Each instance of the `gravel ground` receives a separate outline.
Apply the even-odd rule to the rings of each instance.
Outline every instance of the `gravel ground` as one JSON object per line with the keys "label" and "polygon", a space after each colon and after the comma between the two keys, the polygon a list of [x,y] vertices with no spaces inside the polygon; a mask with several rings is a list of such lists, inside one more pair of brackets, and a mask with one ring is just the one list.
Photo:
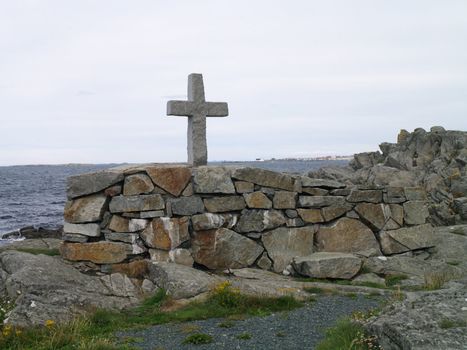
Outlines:
{"label": "gravel ground", "polygon": [[[378,306],[380,301],[359,296],[355,299],[344,296],[321,296],[315,302],[302,308],[286,312],[277,313],[264,317],[254,317],[241,320],[231,321],[231,328],[226,328],[218,326],[226,319],[212,319],[175,324],[169,324],[151,327],[143,330],[119,332],[117,336],[121,338],[130,337],[136,340],[131,345],[139,349],[150,350],[195,349],[203,350],[220,349],[241,349],[294,350],[313,349],[324,336],[324,329],[333,326],[338,319],[357,310],[366,310]],[[203,345],[183,344],[184,339],[194,333],[202,333],[211,335],[213,339],[212,343]],[[249,334],[251,339],[238,339],[241,334]]]}

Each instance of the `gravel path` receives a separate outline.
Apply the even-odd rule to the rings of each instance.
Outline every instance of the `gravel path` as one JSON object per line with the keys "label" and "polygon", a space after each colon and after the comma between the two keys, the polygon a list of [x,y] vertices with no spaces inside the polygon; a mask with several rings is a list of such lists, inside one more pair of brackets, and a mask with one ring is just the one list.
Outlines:
{"label": "gravel path", "polygon": [[[302,308],[286,312],[278,313],[263,317],[254,317],[243,320],[229,321],[232,327],[226,328],[218,326],[226,319],[212,319],[176,324],[169,324],[151,327],[143,330],[119,332],[117,336],[121,338],[130,337],[136,340],[132,345],[139,349],[152,350],[197,349],[201,350],[222,349],[235,349],[300,350],[307,349],[312,350],[324,336],[324,329],[333,326],[338,319],[357,310],[366,310],[378,306],[380,301],[359,296],[355,299],[344,296],[321,296],[315,302]],[[211,335],[213,339],[212,343],[200,345],[182,344],[184,339],[192,333],[202,333]],[[238,339],[241,334],[249,334],[251,339]]]}

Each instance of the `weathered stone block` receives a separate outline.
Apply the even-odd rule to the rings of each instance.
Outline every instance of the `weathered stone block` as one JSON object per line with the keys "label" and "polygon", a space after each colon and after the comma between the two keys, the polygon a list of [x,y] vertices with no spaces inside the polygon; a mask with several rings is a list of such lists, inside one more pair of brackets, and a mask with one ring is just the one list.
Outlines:
{"label": "weathered stone block", "polygon": [[426,201],[427,199],[426,191],[423,188],[419,187],[405,187],[404,189],[405,195],[408,201]]}
{"label": "weathered stone block", "polygon": [[347,201],[354,203],[360,202],[381,203],[383,199],[382,192],[381,190],[352,190],[350,194],[347,198]]}
{"label": "weathered stone block", "polygon": [[353,208],[353,205],[349,203],[343,203],[345,204],[340,205],[325,207],[324,206],[321,210],[322,216],[323,216],[325,221],[328,222],[333,220],[344,215],[345,214]]}
{"label": "weathered stone block", "polygon": [[154,190],[154,185],[149,177],[145,174],[133,174],[135,175],[130,175],[125,178],[123,190],[123,195],[128,196],[132,195],[147,194]]}
{"label": "weathered stone block", "polygon": [[84,243],[88,241],[89,237],[84,235],[72,233],[63,233],[62,238],[63,241],[73,242],[80,243]]}
{"label": "weathered stone block", "polygon": [[163,199],[161,195],[157,194],[151,194],[149,195],[123,196],[117,196],[112,198],[109,205],[110,212],[115,213],[127,212],[150,211],[159,210],[165,208],[165,204]]}
{"label": "weathered stone block", "polygon": [[205,213],[203,214],[195,215],[191,217],[193,228],[193,230],[197,231],[208,230],[214,229],[222,227],[232,228],[236,223],[238,219],[237,215],[229,214],[221,214]]}
{"label": "weathered stone block", "polygon": [[321,223],[325,221],[321,213],[321,209],[297,209],[298,213],[304,222],[309,223]]}
{"label": "weathered stone block", "polygon": [[345,198],[340,196],[299,196],[299,207],[310,208],[320,208],[330,206],[344,206],[346,203]]}
{"label": "weathered stone block", "polygon": [[207,211],[215,213],[219,212],[236,211],[243,210],[246,206],[243,196],[226,196],[224,197],[218,197],[208,198],[204,199],[204,204],[206,207]]}
{"label": "weathered stone block", "polygon": [[393,204],[402,203],[406,201],[406,199],[405,192],[403,187],[389,187],[388,186],[387,191],[384,195],[384,201],[387,203]]}
{"label": "weathered stone block", "polygon": [[143,219],[149,219],[153,218],[160,217],[164,216],[164,211],[162,210],[158,210],[154,211],[148,211],[142,212],[140,213],[140,217]]}
{"label": "weathered stone block", "polygon": [[408,201],[403,204],[404,216],[404,220],[407,225],[420,225],[425,223],[429,215],[429,212],[425,201]]}
{"label": "weathered stone block", "polygon": [[181,248],[177,248],[170,251],[169,250],[169,255],[170,261],[174,263],[191,267],[193,266],[194,260],[192,256],[190,250]]}
{"label": "weathered stone block", "polygon": [[140,234],[141,237],[149,247],[165,250],[170,250],[178,247],[182,243],[186,241],[190,238],[188,230],[189,220],[187,217],[177,218],[162,217],[153,219],[146,229]]}
{"label": "weathered stone block", "polygon": [[135,233],[119,232],[111,232],[109,231],[104,233],[105,239],[108,241],[116,241],[128,243],[132,244],[136,242],[139,237],[139,235]]}
{"label": "weathered stone block", "polygon": [[146,171],[156,185],[160,187],[169,193],[173,195],[178,197],[182,192],[188,184],[191,179],[191,168],[183,166],[169,166],[165,167],[158,166],[154,167],[150,167],[146,168]]}
{"label": "weathered stone block", "polygon": [[98,192],[103,190],[123,180],[123,174],[115,171],[107,170],[108,171],[97,172],[95,173],[78,175],[69,177],[67,181],[67,195],[69,199],[74,198]]}
{"label": "weathered stone block", "polygon": [[212,194],[210,193],[231,194],[235,194],[235,188],[231,179],[231,169],[223,167],[202,166],[194,168],[193,173],[193,177],[194,189],[195,193]]}
{"label": "weathered stone block", "polygon": [[302,176],[301,179],[302,187],[316,187],[328,189],[337,189],[344,188],[347,186],[346,185],[336,181],[327,179],[321,179],[311,178],[306,176]]}
{"label": "weathered stone block", "polygon": [[309,194],[313,196],[325,196],[329,194],[329,190],[321,189],[323,188],[311,188],[303,187],[301,192],[304,193]]}
{"label": "weathered stone block", "polygon": [[169,201],[172,213],[176,215],[193,215],[198,213],[202,213],[204,210],[204,205],[202,200],[198,197],[186,197],[171,199]]}
{"label": "weathered stone block", "polygon": [[129,219],[127,218],[122,217],[118,215],[112,215],[112,217],[108,226],[108,230],[109,229],[115,232],[129,232]]}
{"label": "weathered stone block", "polygon": [[339,219],[333,224],[329,226],[321,226],[316,236],[316,241],[319,252],[340,252],[357,253],[360,255],[366,256],[381,255],[378,243],[372,231],[360,221],[344,217],[344,218]]}
{"label": "weathered stone block", "polygon": [[235,181],[234,185],[235,185],[236,192],[240,194],[253,192],[254,190],[254,184],[250,182],[240,181]]}
{"label": "weathered stone block", "polygon": [[130,219],[128,227],[129,228],[129,232],[135,232],[140,231],[145,229],[148,224],[149,221],[144,219],[137,219],[134,218]]}
{"label": "weathered stone block", "polygon": [[101,194],[96,194],[80,198],[67,202],[64,211],[64,217],[66,222],[73,223],[83,223],[100,221],[101,220],[106,209],[107,203],[107,197]]}
{"label": "weathered stone block", "polygon": [[252,192],[254,193],[243,194],[245,201],[248,208],[261,209],[268,209],[272,208],[272,203],[271,201],[264,193],[260,192]]}
{"label": "weathered stone block", "polygon": [[243,268],[252,265],[263,252],[263,248],[252,240],[241,235],[231,230],[224,228],[213,230],[195,232],[192,242],[192,252],[194,260],[198,263],[212,269],[239,268]]}
{"label": "weathered stone block", "polygon": [[79,234],[91,237],[99,237],[101,233],[99,224],[93,224],[95,223],[87,224],[75,224],[65,223],[63,228],[63,232],[66,234]]}
{"label": "weathered stone block", "polygon": [[276,272],[281,273],[292,260],[295,256],[306,256],[313,253],[313,243],[314,231],[312,227],[292,228],[281,227],[263,234],[261,239],[269,257],[273,262],[273,270]]}
{"label": "weathered stone block", "polygon": [[233,171],[232,177],[239,180],[250,182],[263,186],[287,190],[288,191],[294,191],[295,185],[295,180],[292,176],[267,170],[260,169],[256,168],[240,168]]}
{"label": "weathered stone block", "polygon": [[263,253],[261,257],[259,258],[257,262],[257,266],[261,269],[266,270],[270,270],[272,267],[272,262],[267,255],[267,253]]}
{"label": "weathered stone block", "polygon": [[244,233],[251,232],[261,232],[265,230],[275,228],[285,224],[286,220],[282,212],[275,210],[244,210],[241,215],[238,223],[234,229],[238,232]]}
{"label": "weathered stone block", "polygon": [[382,232],[380,235],[383,252],[386,254],[392,254],[401,253],[406,251],[425,248],[435,246],[435,236],[433,228],[430,224],[425,224],[417,226],[400,228],[400,229]]}
{"label": "weathered stone block", "polygon": [[60,251],[63,258],[72,261],[90,261],[97,264],[110,264],[122,262],[132,252],[132,248],[129,244],[102,241],[101,242],[85,243],[70,243],[64,242],[60,247]]}
{"label": "weathered stone block", "polygon": [[278,191],[274,193],[273,201],[273,205],[275,209],[295,209],[296,207],[297,193],[295,192],[283,191]]}
{"label": "weathered stone block", "polygon": [[351,279],[353,277],[359,272],[362,262],[360,258],[352,254],[344,253],[320,252],[303,257],[294,257],[292,264],[295,270],[300,274],[304,276],[315,278]]}
{"label": "weathered stone block", "polygon": [[363,221],[367,223],[370,227],[377,231],[381,230],[385,225],[387,221],[391,218],[391,211],[389,205],[383,204],[359,203],[355,206],[355,211],[359,214]]}

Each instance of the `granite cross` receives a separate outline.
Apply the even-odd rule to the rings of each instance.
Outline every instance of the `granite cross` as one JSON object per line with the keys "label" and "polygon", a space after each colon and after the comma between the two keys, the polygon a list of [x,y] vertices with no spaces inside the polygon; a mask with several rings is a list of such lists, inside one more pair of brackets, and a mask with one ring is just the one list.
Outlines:
{"label": "granite cross", "polygon": [[176,116],[188,116],[188,132],[187,137],[188,163],[195,166],[206,165],[207,161],[206,121],[206,117],[223,117],[228,116],[228,105],[224,102],[206,102],[205,99],[204,87],[202,74],[197,74],[193,73],[188,76],[188,100],[184,101],[172,100],[167,102],[167,115]]}

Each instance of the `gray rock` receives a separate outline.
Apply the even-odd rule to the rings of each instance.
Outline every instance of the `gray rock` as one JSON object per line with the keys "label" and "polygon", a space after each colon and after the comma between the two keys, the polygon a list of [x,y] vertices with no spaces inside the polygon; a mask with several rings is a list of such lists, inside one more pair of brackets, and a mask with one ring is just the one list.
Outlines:
{"label": "gray rock", "polygon": [[341,196],[299,196],[299,207],[310,208],[319,208],[331,206],[344,206],[346,203],[345,198]]}
{"label": "gray rock", "polygon": [[389,205],[382,204],[362,203],[358,203],[354,209],[360,216],[364,222],[377,231],[382,230],[387,222],[391,217],[391,210]]}
{"label": "gray rock", "polygon": [[175,263],[191,267],[193,266],[194,260],[189,250],[181,248],[177,248],[170,251],[169,250],[169,255],[170,261]]}
{"label": "gray rock", "polygon": [[169,201],[172,212],[172,214],[179,215],[184,215],[188,216],[204,212],[204,205],[202,200],[198,197],[184,197],[180,198],[170,199]]}
{"label": "gray rock", "polygon": [[64,210],[64,217],[66,222],[73,223],[83,223],[100,221],[102,218],[107,206],[107,197],[103,195],[97,194],[88,196],[75,199],[76,200],[68,201]]}
{"label": "gray rock", "polygon": [[255,168],[239,168],[234,171],[232,175],[233,178],[240,180],[254,183],[261,186],[269,187],[291,191],[295,191],[295,179],[291,176],[281,173]]}
{"label": "gray rock", "polygon": [[153,219],[151,223],[140,235],[148,247],[166,250],[171,250],[180,246],[184,242],[188,241],[190,239],[189,232],[189,218],[187,217],[174,218],[164,217]]}
{"label": "gray rock", "polygon": [[405,192],[403,187],[389,187],[388,186],[387,191],[384,195],[384,201],[387,203],[396,204],[405,202],[406,200]]}
{"label": "gray rock", "polygon": [[267,255],[267,253],[263,253],[261,257],[259,258],[257,262],[257,266],[261,269],[266,270],[270,270],[272,267],[272,262]]}
{"label": "gray rock", "polygon": [[184,265],[162,262],[155,262],[149,265],[149,279],[158,287],[164,289],[173,299],[182,299],[194,297],[202,293],[207,292],[223,280],[216,276]]}
{"label": "gray rock", "polygon": [[193,177],[194,189],[195,193],[202,193],[209,194],[214,193],[231,194],[235,194],[235,188],[233,183],[231,179],[231,169],[223,167],[202,166],[194,169],[193,172]]}
{"label": "gray rock", "polygon": [[325,222],[328,222],[333,220],[344,215],[345,214],[353,208],[353,205],[349,203],[343,203],[345,204],[340,205],[325,207],[321,209],[321,212]]}
{"label": "gray rock", "polygon": [[387,285],[386,284],[386,282],[384,278],[380,277],[374,273],[367,273],[359,275],[352,280],[352,285],[371,284],[375,284],[383,286]]}
{"label": "gray rock", "polygon": [[347,201],[354,203],[359,202],[381,203],[383,199],[382,192],[381,190],[352,190],[349,196],[347,197]]}
{"label": "gray rock", "polygon": [[454,199],[454,206],[462,219],[467,221],[467,197],[460,197],[462,198],[458,198]]}
{"label": "gray rock", "polygon": [[[95,308],[111,309],[116,310],[132,306],[139,302],[141,298],[138,288],[132,289],[130,294],[129,285],[125,283],[126,293],[122,292],[117,284],[111,289],[99,278],[80,273],[70,265],[63,262],[58,258],[44,255],[35,255],[14,251],[9,251],[0,254],[0,285],[5,286],[0,291],[0,296],[15,300],[15,307],[8,318],[8,323],[20,327],[29,327],[35,325],[43,325],[46,320],[53,320],[58,323],[69,321],[74,317],[85,314],[89,310]],[[124,276],[120,277],[127,281]]]}
{"label": "gray rock", "polygon": [[195,232],[192,242],[192,252],[194,260],[199,264],[203,265],[211,269],[240,268],[252,265],[262,253],[264,249],[254,241],[226,228],[220,228],[216,230]]}
{"label": "gray rock", "polygon": [[350,279],[358,273],[362,265],[362,262],[360,258],[352,254],[344,253],[339,253],[319,252],[303,257],[294,257],[292,264],[295,270],[300,274],[307,277],[318,278]]}
{"label": "gray rock", "polygon": [[139,237],[139,235],[135,233],[114,232],[104,232],[105,239],[109,241],[118,241],[132,244],[136,242],[136,241]]}
{"label": "gray rock", "polygon": [[234,229],[238,232],[244,233],[251,232],[261,232],[265,230],[275,228],[285,224],[286,220],[284,216],[281,211],[273,210],[244,210],[241,215],[239,221]]}
{"label": "gray rock", "polygon": [[[377,316],[370,319],[366,325],[367,330],[378,337],[379,344],[385,349],[391,350],[402,349],[423,350],[427,349],[434,350],[466,350],[467,336],[466,328],[458,325],[465,324],[466,315],[465,304],[467,297],[467,289],[466,282],[462,281],[451,285],[448,289],[429,292],[407,292],[404,300],[394,303],[387,307]],[[441,327],[447,321],[453,322],[454,327]]]}
{"label": "gray rock", "polygon": [[269,257],[273,262],[273,270],[276,272],[281,273],[292,260],[295,256],[306,256],[313,253],[313,245],[314,229],[311,227],[304,227],[300,228],[278,228],[272,231],[267,232],[263,234],[261,239]]}
{"label": "gray rock", "polygon": [[116,172],[109,170],[105,171],[99,172],[94,173],[72,176],[67,179],[67,195],[69,199],[78,197],[94,193],[101,191],[123,180],[123,173]]}
{"label": "gray rock", "polygon": [[433,227],[429,224],[410,227],[406,227],[395,230],[380,232],[383,253],[388,254],[402,253],[407,251],[431,247],[435,245],[435,240]]}
{"label": "gray rock", "polygon": [[62,236],[62,240],[64,241],[82,243],[87,242],[89,238],[88,236],[80,235],[82,234],[68,233],[64,233]]}
{"label": "gray rock", "polygon": [[[331,191],[320,188],[309,188],[303,187],[301,192],[304,193],[309,194],[313,196],[325,196],[329,194],[330,192]],[[342,195],[340,194],[335,194],[338,195]],[[347,194],[344,195],[348,195],[348,192]],[[350,191],[349,192],[350,194]]]}
{"label": "gray rock", "polygon": [[130,219],[128,227],[129,227],[129,232],[135,232],[143,230],[147,227],[149,221],[144,219],[137,219],[133,218],[131,219]]}
{"label": "gray rock", "polygon": [[155,211],[148,211],[142,212],[140,213],[140,217],[143,219],[148,219],[152,218],[161,217],[165,215],[163,210],[157,210]]}
{"label": "gray rock", "polygon": [[275,209],[295,209],[296,207],[297,193],[295,192],[283,191],[276,191],[273,198],[273,205]]}
{"label": "gray rock", "polygon": [[285,210],[285,213],[287,217],[293,219],[298,217],[298,213],[297,210],[287,209],[289,210]]}
{"label": "gray rock", "polygon": [[353,253],[365,256],[379,255],[381,254],[378,242],[370,229],[360,221],[344,217],[339,219],[331,225],[327,226],[321,226],[316,235],[316,243],[319,251],[324,252],[340,252]]}
{"label": "gray rock", "polygon": [[250,182],[240,181],[235,181],[234,185],[235,185],[236,192],[240,194],[253,192],[254,190],[254,184]]}
{"label": "gray rock", "polygon": [[287,219],[286,222],[286,226],[289,227],[301,227],[305,225],[304,221],[300,218],[295,218],[293,219]]}
{"label": "gray rock", "polygon": [[125,196],[117,196],[112,198],[109,205],[110,212],[115,213],[127,212],[150,211],[159,210],[165,208],[165,204],[163,199],[161,195],[157,194],[151,194],[149,195]]}
{"label": "gray rock", "polygon": [[429,212],[425,201],[408,201],[403,204],[404,214],[404,220],[406,224],[411,225],[419,225],[424,224],[429,216]]}
{"label": "gray rock", "polygon": [[268,209],[272,208],[272,203],[270,199],[262,192],[261,191],[257,191],[255,192],[243,194],[246,204],[248,208],[259,209]]}
{"label": "gray rock", "polygon": [[229,214],[221,214],[205,213],[203,214],[195,215],[191,218],[194,231],[198,231],[216,229],[222,227],[232,228],[236,223],[238,219],[237,215]]}
{"label": "gray rock", "polygon": [[207,211],[216,213],[219,212],[236,211],[243,210],[246,206],[243,196],[226,196],[224,197],[218,197],[208,198],[204,199],[204,204],[206,207]]}
{"label": "gray rock", "polygon": [[301,179],[302,187],[317,187],[329,189],[337,189],[344,188],[347,186],[346,185],[334,180],[322,179],[311,178],[306,176],[302,176]]}
{"label": "gray rock", "polygon": [[125,178],[123,190],[123,195],[128,196],[132,195],[147,194],[154,190],[154,185],[150,178],[145,174],[133,174],[135,175],[130,175]]}
{"label": "gray rock", "polygon": [[426,191],[423,188],[419,187],[405,187],[404,189],[405,195],[408,201],[426,201],[427,199]]}
{"label": "gray rock", "polygon": [[99,237],[101,233],[99,224],[73,224],[67,223],[65,222],[63,230],[65,235],[66,234],[78,234],[91,237]]}

